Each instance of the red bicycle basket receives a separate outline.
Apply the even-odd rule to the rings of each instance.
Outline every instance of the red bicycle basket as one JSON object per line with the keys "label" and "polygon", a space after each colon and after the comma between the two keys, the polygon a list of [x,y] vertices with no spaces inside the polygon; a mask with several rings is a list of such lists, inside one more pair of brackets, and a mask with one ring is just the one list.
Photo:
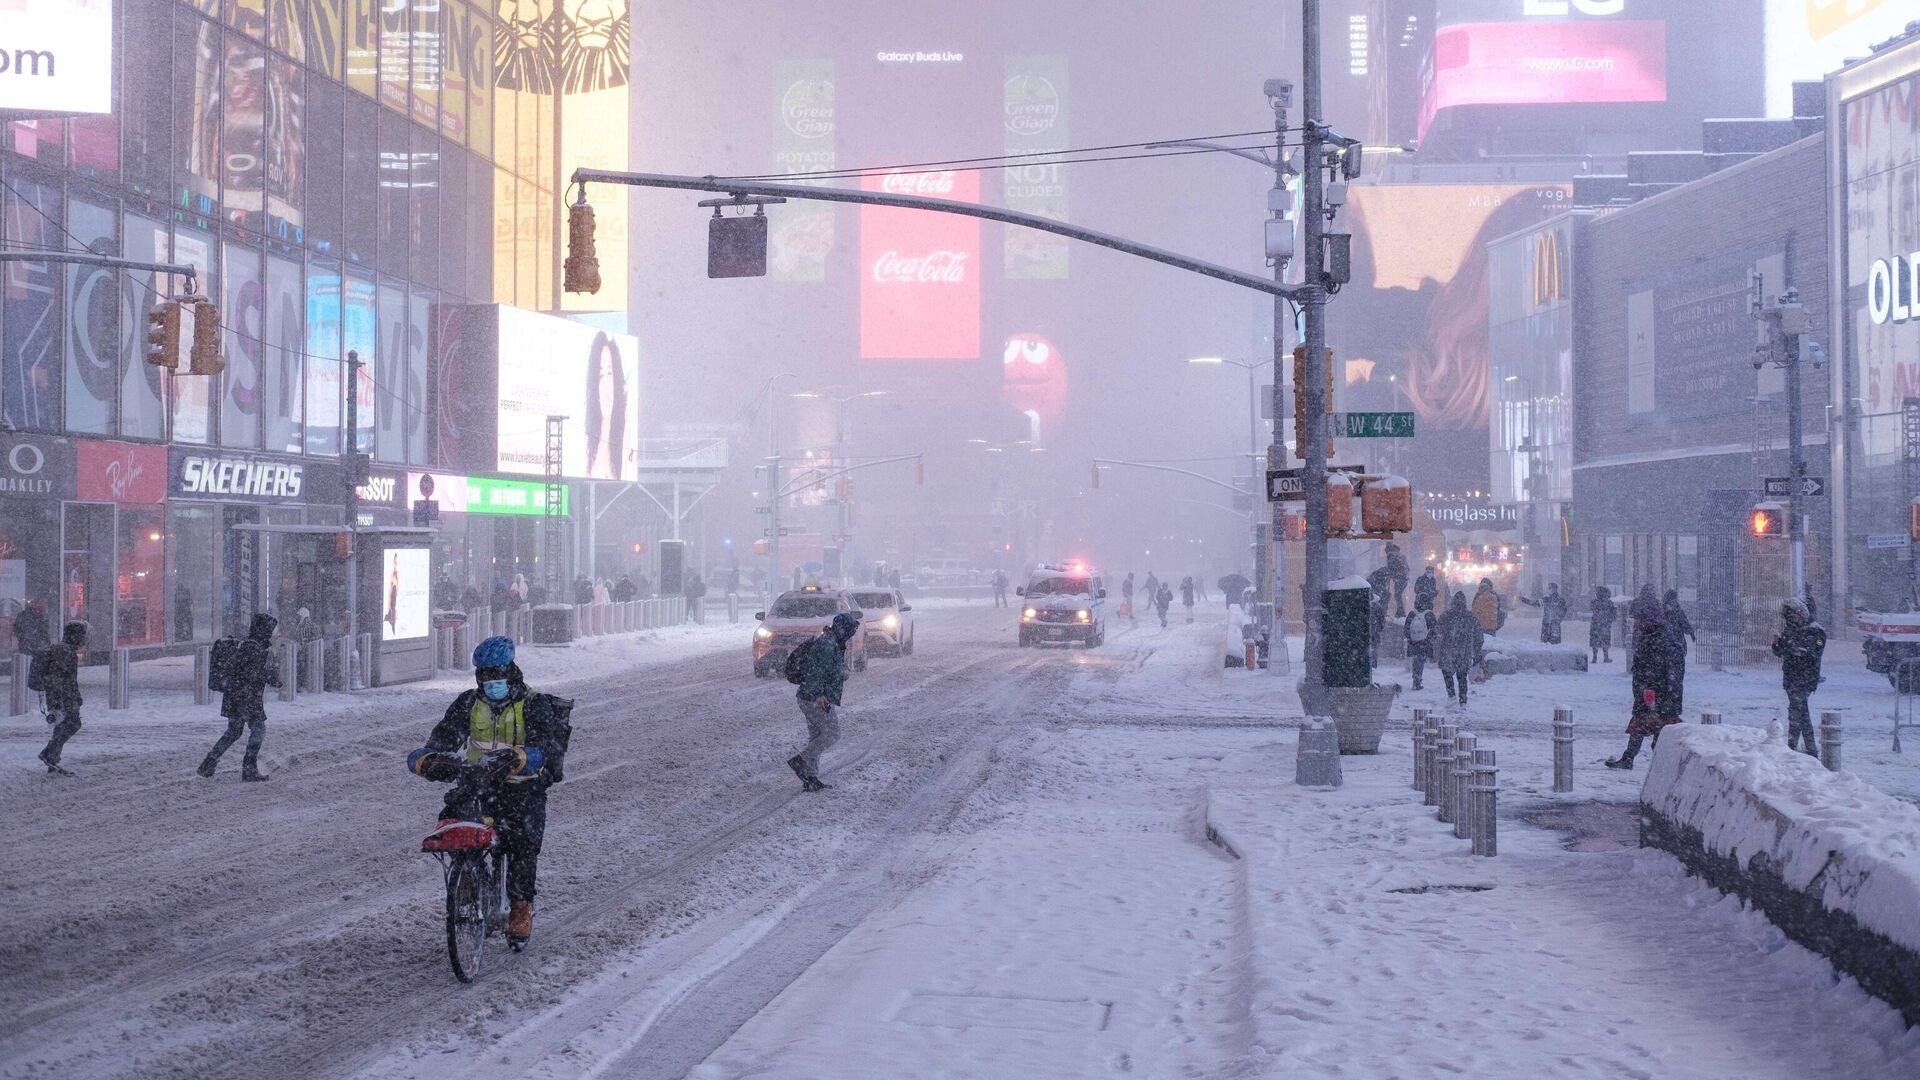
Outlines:
{"label": "red bicycle basket", "polygon": [[425,852],[445,852],[477,850],[491,848],[495,839],[495,831],[492,827],[476,822],[454,821],[444,823],[421,842],[421,850]]}

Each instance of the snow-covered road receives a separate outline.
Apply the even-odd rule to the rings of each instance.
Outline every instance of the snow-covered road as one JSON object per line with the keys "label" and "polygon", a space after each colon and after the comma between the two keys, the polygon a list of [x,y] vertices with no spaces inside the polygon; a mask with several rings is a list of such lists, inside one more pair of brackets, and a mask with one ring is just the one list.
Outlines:
{"label": "snow-covered road", "polygon": [[[199,781],[190,770],[217,726],[208,709],[92,714],[68,756],[83,777],[55,783],[29,768],[41,725],[0,725],[0,802],[15,859],[0,889],[0,1077],[866,1077],[1396,1075],[1396,1062],[1443,1066],[1426,980],[1484,979],[1521,956],[1554,954],[1554,965],[1507,988],[1510,1007],[1462,1014],[1478,1071],[1545,1067],[1595,1046],[1576,1074],[1702,1075],[1696,1058],[1766,1076],[1817,1075],[1784,1039],[1759,1056],[1725,1049],[1740,1024],[1714,1024],[1689,1046],[1691,1019],[1727,1009],[1808,1007],[1807,1020],[1846,1037],[1813,1040],[1806,1052],[1852,1076],[1898,1076],[1920,1061],[1920,1038],[1827,967],[1652,853],[1576,854],[1514,818],[1511,856],[1481,871],[1407,797],[1398,743],[1377,758],[1348,759],[1349,786],[1333,800],[1288,786],[1295,705],[1263,677],[1217,670],[1218,614],[1195,625],[1115,627],[1105,649],[1018,650],[1010,610],[927,606],[916,656],[876,662],[850,685],[843,742],[828,755],[830,793],[803,797],[782,762],[801,736],[789,685],[747,676],[741,626],[526,657],[531,680],[580,698],[568,782],[553,793],[534,946],[463,987],[447,971],[436,866],[416,850],[440,794],[401,765],[447,701],[452,683],[301,702],[270,732],[268,785]],[[1476,706],[1503,755],[1542,740],[1506,713],[1532,715],[1568,684],[1516,682]],[[1431,878],[1500,885],[1450,920],[1438,899],[1416,927],[1377,888]],[[1518,940],[1587,925],[1632,934],[1617,905],[1650,889],[1671,914],[1617,959],[1601,933],[1570,941]],[[1640,1009],[1667,1014],[1649,1037],[1610,1054]],[[1631,798],[1625,777],[1583,775],[1606,798]],[[1634,995],[1639,970],[1649,999],[1591,1014],[1597,1003]],[[1666,934],[1690,952],[1652,971]],[[1242,858],[1207,840],[1217,819]],[[1356,825],[1365,835],[1348,845],[1320,841]],[[1515,761],[1530,797],[1538,764]],[[1434,916],[1457,927],[1438,949]]]}

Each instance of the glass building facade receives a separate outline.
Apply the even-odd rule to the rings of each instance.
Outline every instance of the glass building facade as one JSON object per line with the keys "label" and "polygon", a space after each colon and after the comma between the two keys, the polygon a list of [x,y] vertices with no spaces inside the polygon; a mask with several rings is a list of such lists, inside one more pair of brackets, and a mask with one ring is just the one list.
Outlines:
{"label": "glass building facade", "polygon": [[[22,600],[60,601],[64,617],[114,621],[119,645],[201,640],[220,630],[218,614],[273,600],[234,596],[233,561],[265,556],[233,549],[230,527],[339,523],[339,486],[316,483],[322,463],[308,460],[307,484],[276,500],[214,498],[182,477],[188,459],[234,466],[338,457],[344,440],[347,352],[364,363],[357,393],[358,444],[378,469],[437,468],[439,391],[461,362],[459,334],[443,332],[454,312],[476,303],[554,309],[560,254],[553,245],[564,158],[557,136],[566,121],[601,138],[617,123],[621,150],[594,163],[625,167],[627,32],[626,0],[122,0],[116,4],[114,112],[105,116],[17,120],[0,127],[0,237],[8,247],[78,250],[193,266],[195,291],[219,305],[226,370],[216,377],[171,373],[144,363],[145,313],[158,297],[184,295],[185,279],[33,261],[0,264],[0,441],[51,438],[21,460],[54,448],[66,473],[41,491],[30,478],[0,477],[0,636]],[[163,475],[155,501],[120,500],[85,470],[117,453]],[[581,297],[596,310],[619,309],[615,297]]]}

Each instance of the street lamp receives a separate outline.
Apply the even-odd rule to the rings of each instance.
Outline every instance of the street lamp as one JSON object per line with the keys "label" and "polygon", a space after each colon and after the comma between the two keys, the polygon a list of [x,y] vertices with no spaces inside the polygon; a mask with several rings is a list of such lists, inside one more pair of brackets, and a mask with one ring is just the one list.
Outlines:
{"label": "street lamp", "polygon": [[[1260,461],[1257,372],[1263,365],[1257,362],[1248,362],[1217,356],[1190,357],[1186,362],[1190,365],[1239,367],[1247,373],[1248,401],[1250,490],[1257,493],[1263,488],[1265,474]],[[1254,565],[1257,604],[1270,604],[1275,599],[1271,592],[1273,576],[1270,567],[1272,543],[1267,530],[1263,529],[1259,510],[1262,500],[1255,494],[1249,516],[1253,524]]]}

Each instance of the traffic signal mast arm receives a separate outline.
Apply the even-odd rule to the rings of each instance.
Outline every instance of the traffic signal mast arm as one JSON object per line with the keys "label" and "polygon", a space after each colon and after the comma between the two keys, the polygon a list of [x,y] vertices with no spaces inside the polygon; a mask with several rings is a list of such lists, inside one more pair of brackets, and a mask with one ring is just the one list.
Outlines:
{"label": "traffic signal mast arm", "polygon": [[0,263],[14,262],[59,263],[84,265],[127,270],[142,270],[185,277],[188,293],[193,291],[197,271],[192,265],[153,262],[82,252],[26,250],[0,251]]}
{"label": "traffic signal mast arm", "polygon": [[1121,466],[1174,473],[1205,482],[1214,486],[1224,488],[1237,494],[1248,495],[1252,493],[1240,487],[1194,471],[1159,464],[1111,459],[1102,459],[1096,458],[1093,462],[1096,473],[1101,466]]}
{"label": "traffic signal mast arm", "polygon": [[[845,466],[820,475],[810,475],[796,478],[777,490],[774,498],[779,499],[803,488],[822,484],[852,472],[874,467],[908,461],[921,464],[923,454],[906,454]],[[919,472],[915,477],[919,483]]]}
{"label": "traffic signal mast arm", "polygon": [[831,187],[817,187],[798,184],[730,180],[724,177],[621,172],[581,168],[572,173],[572,182],[581,187],[579,205],[584,205],[586,183],[600,183],[718,193],[739,196],[770,196],[796,200],[838,202],[894,207],[966,216],[1021,226],[1078,240],[1297,302],[1320,295],[1319,286],[1278,282],[1105,233],[1048,218],[995,207],[929,197]]}

